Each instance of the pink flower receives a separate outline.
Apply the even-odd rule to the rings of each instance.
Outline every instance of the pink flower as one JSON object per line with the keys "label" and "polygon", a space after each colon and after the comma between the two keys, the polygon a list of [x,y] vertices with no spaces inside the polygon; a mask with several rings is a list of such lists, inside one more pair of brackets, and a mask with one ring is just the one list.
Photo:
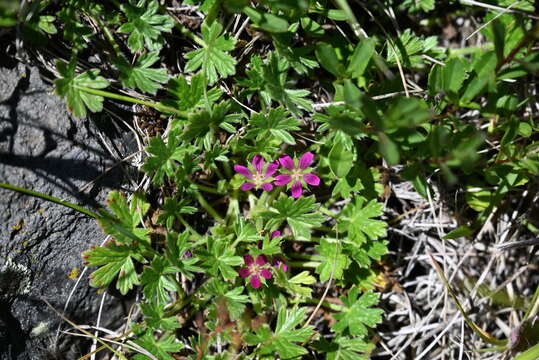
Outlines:
{"label": "pink flower", "polygon": [[273,180],[272,176],[279,166],[278,162],[271,162],[265,168],[265,161],[263,157],[257,154],[254,157],[252,161],[252,166],[249,168],[239,165],[234,165],[234,170],[249,180],[241,185],[240,190],[247,191],[256,188],[256,189],[261,188],[265,191],[270,191],[274,188],[271,182]]}
{"label": "pink flower", "polygon": [[280,186],[286,185],[292,182],[291,190],[292,196],[297,199],[301,196],[304,183],[313,186],[318,186],[320,183],[320,178],[313,173],[309,167],[313,163],[314,155],[310,151],[301,156],[297,165],[291,157],[287,155],[284,156],[279,159],[280,164],[288,171],[275,177],[275,185]]}
{"label": "pink flower", "polygon": [[244,259],[246,266],[240,269],[239,272],[240,277],[245,278],[243,279],[249,278],[250,283],[253,288],[256,289],[260,288],[261,284],[261,277],[268,279],[272,278],[272,273],[268,267],[269,265],[264,255],[258,255],[255,261],[251,255],[244,255]]}
{"label": "pink flower", "polygon": [[287,265],[282,259],[278,257],[274,257],[273,259],[274,265],[277,269],[282,268],[282,269],[285,273],[288,269],[288,267]]}

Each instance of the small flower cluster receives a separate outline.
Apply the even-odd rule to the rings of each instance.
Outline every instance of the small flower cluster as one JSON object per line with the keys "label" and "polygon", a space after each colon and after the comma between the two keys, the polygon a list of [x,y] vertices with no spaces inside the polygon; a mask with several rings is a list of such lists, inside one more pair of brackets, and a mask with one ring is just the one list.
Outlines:
{"label": "small flower cluster", "polygon": [[[271,263],[267,259],[265,255],[258,255],[255,260],[252,255],[246,254],[248,255],[244,255],[244,261],[246,266],[239,270],[239,276],[244,279],[248,278],[251,285],[254,289],[260,288],[262,283],[261,276],[267,280],[273,277],[272,271],[274,271]],[[288,269],[288,266],[280,257],[273,257],[271,261],[274,267],[278,269],[281,268],[285,273]],[[278,237],[281,236],[281,232],[277,230],[271,233],[270,238]],[[262,243],[258,243],[258,247],[261,248]]]}
{"label": "small flower cluster", "polygon": [[[251,166],[247,167],[239,165],[234,166],[235,171],[249,180],[242,184],[240,189],[245,191],[260,188],[266,191],[271,191],[273,187],[272,181],[277,186],[290,186],[292,195],[296,199],[302,195],[303,187],[307,185],[316,186],[320,185],[320,178],[312,172],[311,166],[315,155],[308,151],[300,157],[299,161],[287,155],[283,156],[276,161],[271,162],[266,165],[265,160],[261,155],[254,155]],[[280,174],[274,177],[274,175],[280,166],[282,166]]]}

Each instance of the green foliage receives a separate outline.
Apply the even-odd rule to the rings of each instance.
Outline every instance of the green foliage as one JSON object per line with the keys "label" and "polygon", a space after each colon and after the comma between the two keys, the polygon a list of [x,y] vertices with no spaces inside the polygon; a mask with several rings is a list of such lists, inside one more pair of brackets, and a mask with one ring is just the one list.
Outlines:
{"label": "green foliage", "polygon": [[121,73],[119,79],[125,88],[139,89],[144,92],[155,94],[157,90],[161,89],[161,84],[168,82],[168,76],[166,70],[162,68],[149,68],[159,60],[159,57],[157,52],[142,54],[132,66],[123,58],[117,58],[115,62]]}
{"label": "green foliage", "polygon": [[201,69],[209,85],[214,84],[219,78],[223,78],[235,74],[235,70],[236,60],[226,52],[234,49],[235,42],[235,38],[227,38],[222,34],[223,26],[216,21],[210,26],[202,24],[202,33],[204,41],[202,48],[190,52],[184,55],[189,60],[186,65],[185,71],[190,72]]}
{"label": "green foliage", "polygon": [[61,61],[56,61],[56,67],[59,73],[62,77],[54,80],[55,92],[60,96],[66,98],[67,106],[69,110],[77,117],[84,117],[87,113],[86,108],[93,112],[100,112],[103,108],[103,97],[101,96],[88,93],[81,88],[85,88],[102,89],[108,87],[110,83],[100,75],[100,69],[92,69],[78,75],[75,74],[76,58],[73,58],[68,65]]}
{"label": "green foliage", "polygon": [[180,327],[179,323],[175,317],[166,317],[164,311],[164,305],[162,304],[143,303],[140,306],[143,313],[146,319],[146,322],[148,326],[154,329],[158,329],[166,331],[171,331],[176,329]]}
{"label": "green foliage", "polygon": [[343,214],[343,221],[339,223],[339,230],[348,232],[349,239],[357,245],[361,245],[365,243],[369,240],[375,240],[386,235],[386,231],[387,225],[384,221],[373,219],[382,215],[383,205],[375,200],[372,200],[366,203],[366,199],[360,196],[356,196],[352,202],[345,206],[342,212]]}
{"label": "green foliage", "polygon": [[305,97],[311,93],[307,90],[303,90],[292,89],[287,87],[287,79],[288,63],[283,59],[278,57],[275,52],[269,55],[269,61],[267,65],[263,67],[263,74],[264,90],[260,93],[265,99],[266,103],[270,104],[270,98],[285,106],[289,111],[298,116],[301,114],[300,108],[307,110],[312,110],[311,106],[312,102]]}
{"label": "green foliage", "polygon": [[341,247],[337,241],[331,241],[328,239],[322,239],[319,245],[314,248],[319,252],[323,259],[318,267],[317,266],[316,272],[320,274],[320,281],[328,281],[332,275],[334,279],[341,279],[344,271],[350,264],[350,262],[347,256],[343,255]]}
{"label": "green foliage", "polygon": [[174,25],[173,19],[167,15],[158,15],[159,5],[157,0],[130,0],[129,3],[121,4],[121,9],[125,14],[128,21],[121,25],[117,30],[120,33],[130,34],[127,43],[132,52],[136,52],[141,51],[145,45],[148,50],[153,51],[160,50],[164,44],[163,32],[170,32]]}
{"label": "green foliage", "polygon": [[139,284],[139,279],[134,266],[133,259],[144,263],[143,257],[138,253],[134,247],[121,245],[111,242],[105,247],[97,247],[84,253],[83,257],[86,261],[88,266],[100,266],[100,268],[93,272],[91,276],[91,285],[97,287],[106,287],[118,276],[116,287],[124,295],[135,286],[134,285]]}
{"label": "green foliage", "polygon": [[100,225],[106,233],[113,236],[119,242],[123,244],[142,243],[149,243],[148,229],[138,227],[141,224],[142,218],[148,210],[150,205],[146,202],[142,195],[135,193],[129,205],[124,196],[115,191],[108,194],[108,205],[114,214],[114,216],[102,211],[102,217],[98,219]]}
{"label": "green foliage", "polygon": [[144,292],[145,298],[152,302],[154,300],[158,303],[166,303],[169,299],[168,291],[178,290],[175,283],[174,278],[169,275],[176,273],[176,269],[172,266],[168,264],[164,258],[158,257],[152,261],[151,265],[145,267],[141,276],[141,282],[144,287]]}
{"label": "green foliage", "polygon": [[260,345],[259,353],[262,355],[272,355],[276,353],[283,359],[288,359],[297,357],[306,354],[307,350],[303,347],[296,344],[298,342],[303,342],[307,340],[313,332],[313,326],[308,326],[297,329],[295,328],[304,320],[305,309],[293,308],[289,310],[282,308],[278,314],[277,323],[273,332],[266,323],[256,330],[256,334],[248,334],[245,339],[248,344],[255,345]]}
{"label": "green foliage", "polygon": [[381,321],[382,310],[380,309],[372,308],[372,306],[377,304],[379,299],[379,294],[368,292],[360,296],[359,288],[355,287],[349,291],[347,296],[340,297],[346,309],[333,316],[337,322],[332,328],[332,331],[339,333],[348,333],[353,336],[365,336],[367,333],[367,327],[373,327]]}
{"label": "green foliage", "polygon": [[[52,42],[51,53],[71,60],[57,59],[56,93],[66,99],[68,109],[79,118],[118,101],[145,105],[159,112],[155,118],[139,117],[136,130],[157,125],[158,135],[139,134],[143,174],[127,171],[146,193],[134,192],[128,196],[112,191],[107,202],[111,211],[81,212],[94,217],[110,239],[106,244],[83,253],[88,266],[94,266],[91,283],[95,287],[115,286],[123,294],[136,289],[140,317],[134,318],[128,342],[145,350],[128,356],[135,359],[224,358],[260,359],[287,358],[368,359],[375,346],[368,330],[381,322],[382,311],[375,308],[380,295],[360,289],[375,289],[373,282],[388,266],[388,223],[395,224],[401,217],[383,207],[401,203],[403,212],[408,211],[407,199],[394,200],[393,185],[409,180],[420,196],[434,199],[436,188],[457,191],[453,207],[460,226],[446,235],[446,240],[475,234],[485,223],[504,218],[503,211],[516,208],[516,201],[531,203],[539,172],[539,150],[532,83],[539,67],[539,56],[534,48],[538,28],[529,15],[537,11],[531,2],[498,1],[491,4],[511,8],[506,12],[442,4],[438,10],[432,0],[394,2],[390,8],[371,2],[368,7],[377,25],[365,20],[361,9],[348,1],[225,0],[190,0],[182,2],[182,10],[157,0],[122,0],[101,3],[85,0],[33,2],[0,10],[0,26],[11,36],[21,29],[25,48],[32,39]],[[447,33],[440,42],[439,29],[451,30],[446,16],[474,17],[481,25],[481,47],[441,49],[437,44],[456,41]],[[344,305],[324,302],[311,320],[311,306],[327,284],[331,294],[339,294]],[[515,226],[519,232],[538,230],[528,213],[522,213]],[[312,195],[293,198],[283,193],[300,185]],[[400,25],[387,27],[389,12]],[[286,154],[295,160],[293,166],[286,163]],[[39,57],[49,60],[48,51]]]}
{"label": "green foliage", "polygon": [[204,74],[200,73],[191,77],[190,82],[183,76],[179,76],[170,80],[168,84],[167,91],[171,98],[164,101],[166,105],[170,105],[180,110],[192,110],[196,108],[206,107],[218,100],[222,92],[217,88],[213,88],[207,91],[206,90],[206,81]]}
{"label": "green foliage", "polygon": [[207,272],[212,275],[215,276],[221,275],[225,280],[233,280],[237,275],[237,273],[232,266],[238,266],[243,263],[243,259],[238,256],[234,256],[235,252],[233,248],[229,247],[225,240],[216,240],[209,238],[207,241],[207,249],[201,256],[202,260]]}
{"label": "green foliage", "polygon": [[176,167],[176,162],[180,162],[185,155],[192,151],[189,147],[178,147],[180,135],[177,131],[172,131],[166,144],[161,137],[154,137],[147,148],[147,152],[153,155],[144,164],[143,170],[148,173],[153,173],[153,181],[157,184],[163,184],[165,175],[169,177],[173,177]]}
{"label": "green foliage", "polygon": [[314,197],[302,198],[295,200],[292,197],[282,196],[274,203],[274,210],[262,213],[262,216],[268,219],[267,228],[277,228],[283,224],[289,225],[295,238],[309,240],[311,236],[311,228],[321,225],[324,220],[323,216],[315,212],[318,207],[315,203]]}
{"label": "green foliage", "polygon": [[[159,360],[174,360],[175,358],[169,354],[171,353],[178,352],[185,346],[181,343],[176,341],[174,335],[167,335],[160,338],[154,335],[152,330],[147,330],[134,341],[134,343],[140,346]],[[148,360],[152,358],[139,353],[134,356],[133,359],[138,360]]]}
{"label": "green foliage", "polygon": [[295,141],[290,132],[299,130],[299,121],[296,119],[288,117],[286,111],[282,108],[275,109],[271,109],[266,113],[253,114],[250,123],[251,129],[246,133],[247,138],[255,139],[258,141],[266,140],[271,137],[291,145],[295,145]]}
{"label": "green foliage", "polygon": [[186,205],[188,202],[185,198],[179,201],[174,198],[166,198],[162,208],[162,212],[158,216],[157,222],[161,224],[165,224],[168,229],[173,229],[174,220],[179,218],[182,214],[191,214],[195,213],[197,209],[195,207]]}

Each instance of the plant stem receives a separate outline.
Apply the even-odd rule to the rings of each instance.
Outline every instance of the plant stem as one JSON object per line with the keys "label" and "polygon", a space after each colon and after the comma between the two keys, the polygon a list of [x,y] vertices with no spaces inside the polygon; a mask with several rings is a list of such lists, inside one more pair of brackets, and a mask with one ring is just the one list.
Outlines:
{"label": "plant stem", "polygon": [[184,227],[193,235],[199,240],[203,238],[196,230],[194,230],[180,214],[177,214],[176,216],[177,218]]}
{"label": "plant stem", "polygon": [[161,112],[174,114],[184,118],[187,118],[189,114],[188,112],[178,110],[162,104],[154,102],[142,100],[128,96],[118,94],[101,90],[76,85],[75,87],[80,90],[84,91],[91,94],[108,98],[127,102],[144,105],[151,107]]}
{"label": "plant stem", "polygon": [[218,195],[222,195],[223,194],[216,189],[212,187],[207,186],[192,182],[191,184],[196,187],[196,188],[205,192]]}
{"label": "plant stem", "polygon": [[322,213],[333,218],[337,218],[338,216],[339,215],[332,212],[326,208],[321,206],[319,209]]}
{"label": "plant stem", "polygon": [[316,268],[322,263],[313,261],[308,262],[298,261],[289,261],[288,260],[287,265],[294,268]]}
{"label": "plant stem", "polygon": [[217,212],[204,198],[199,192],[194,192],[194,194],[197,199],[201,205],[213,218],[219,222],[223,222],[224,220],[223,219]]}
{"label": "plant stem", "polygon": [[[323,306],[330,309],[334,311],[340,312],[344,310],[344,308],[342,305],[331,303],[327,301],[323,301],[322,303],[322,307]],[[303,301],[303,302],[307,303],[318,304],[319,300],[319,299],[310,298]]]}
{"label": "plant stem", "polygon": [[181,34],[185,36],[191,40],[204,47],[206,47],[206,44],[204,40],[197,36],[190,30],[178,22],[175,22],[175,26],[177,30],[179,30]]}
{"label": "plant stem", "polygon": [[26,195],[37,197],[72,209],[96,219],[100,217],[97,213],[91,211],[70,202],[65,201],[53,196],[47,195],[46,194],[23,188],[8,184],[4,183],[0,183],[0,188],[4,188],[9,190],[16,191],[22,193]]}
{"label": "plant stem", "polygon": [[108,28],[99,17],[99,15],[97,14],[88,14],[88,16],[95,20],[99,26],[102,30],[107,40],[110,44],[114,51],[117,57],[124,57],[124,56],[118,44],[115,40],[112,34]]}

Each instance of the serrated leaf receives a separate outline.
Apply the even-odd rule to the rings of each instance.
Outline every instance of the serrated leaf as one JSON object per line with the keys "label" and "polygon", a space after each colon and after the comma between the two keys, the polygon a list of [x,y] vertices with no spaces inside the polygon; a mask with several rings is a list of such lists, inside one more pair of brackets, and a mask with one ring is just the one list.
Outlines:
{"label": "serrated leaf", "polygon": [[338,227],[340,231],[348,231],[349,238],[358,245],[364,244],[368,239],[373,240],[386,236],[387,223],[383,221],[372,219],[381,216],[383,212],[383,204],[378,202],[374,199],[365,204],[366,199],[360,196],[356,196],[352,202],[346,205],[342,212],[344,217],[342,222],[339,222]]}
{"label": "serrated leaf", "polygon": [[153,329],[160,329],[166,331],[171,331],[176,329],[181,326],[175,316],[169,317],[164,317],[165,309],[165,304],[144,303],[140,303],[140,307],[144,316],[146,324]]}
{"label": "serrated leaf", "polygon": [[168,75],[166,69],[162,68],[149,68],[160,59],[157,52],[142,54],[132,66],[123,58],[116,58],[114,63],[119,69],[121,73],[119,79],[124,87],[133,89],[137,88],[145,92],[153,94],[163,86],[161,84],[168,82]]}
{"label": "serrated leaf", "polygon": [[158,304],[163,304],[169,301],[169,296],[168,291],[172,291],[177,290],[174,280],[169,276],[177,272],[175,268],[169,264],[167,262],[163,257],[156,257],[152,262],[150,266],[145,267],[141,276],[141,284],[144,286],[143,291],[146,299],[153,302],[154,301]]}
{"label": "serrated leaf", "polygon": [[191,151],[191,147],[179,146],[180,141],[178,132],[175,131],[170,132],[166,144],[161,137],[156,137],[152,138],[146,150],[151,156],[147,158],[142,168],[146,173],[153,174],[152,180],[157,185],[163,184],[165,175],[169,177],[173,176],[176,169],[176,162],[180,162],[185,154]]}
{"label": "serrated leaf", "polygon": [[169,263],[174,267],[175,271],[180,273],[188,279],[192,279],[195,272],[203,272],[202,268],[196,265],[199,260],[196,256],[191,253],[192,246],[189,242],[190,233],[186,232],[179,235],[171,231],[168,231],[166,237],[166,245],[165,256]]}
{"label": "serrated leaf", "polygon": [[281,224],[286,222],[290,227],[295,238],[309,240],[311,237],[311,228],[319,226],[325,220],[323,216],[316,212],[318,207],[313,196],[309,197],[303,197],[296,200],[291,197],[281,196],[273,205],[274,209],[261,215],[269,220],[265,228],[270,229],[279,228]]}
{"label": "serrated leaf", "polygon": [[261,240],[261,237],[256,228],[253,224],[247,222],[241,218],[234,224],[234,231],[236,235],[236,243],[245,242],[256,242]]}
{"label": "serrated leaf", "polygon": [[[153,334],[153,330],[146,330],[144,334],[136,339],[132,341],[139,345],[159,360],[173,360],[177,359],[169,354],[180,351],[184,347],[183,343],[177,341],[175,335],[167,335],[156,338]],[[139,353],[132,358],[135,360],[150,360],[151,358]]]}
{"label": "serrated leaf", "polygon": [[138,276],[135,270],[132,259],[134,258],[141,262],[145,261],[136,251],[133,247],[121,245],[117,245],[112,241],[105,247],[97,247],[87,252],[83,253],[83,257],[87,263],[87,266],[99,266],[101,267],[92,273],[90,284],[95,287],[107,287],[118,275],[118,280],[116,286],[119,291],[124,295],[136,285],[139,284]]}
{"label": "serrated leaf", "polygon": [[172,229],[174,224],[174,220],[179,218],[182,214],[194,214],[197,210],[197,208],[188,205],[188,200],[184,199],[178,200],[174,198],[166,198],[164,203],[158,216],[157,223],[166,225],[167,229]]}
{"label": "serrated leaf", "polygon": [[369,343],[363,339],[355,337],[352,338],[340,335],[333,338],[331,343],[322,338],[319,342],[313,344],[314,348],[321,352],[326,353],[326,360],[366,360],[370,358],[369,355],[374,347],[374,343]]}
{"label": "serrated leaf", "polygon": [[343,275],[343,271],[350,265],[350,261],[348,260],[347,256],[342,254],[341,247],[336,241],[331,241],[327,239],[321,239],[320,245],[317,245],[315,248],[324,259],[316,269],[316,271],[320,276],[320,281],[328,281],[333,273],[333,279],[341,279]]}
{"label": "serrated leaf", "polygon": [[[203,110],[189,115],[187,128],[182,135],[182,139],[185,141],[191,141],[195,139],[208,139],[211,141],[215,132],[220,128],[228,132],[235,132],[235,127],[231,124],[238,121],[238,118],[236,114],[227,115],[227,114],[231,107],[229,102],[222,102],[213,106],[210,111],[208,110]],[[211,144],[206,145],[206,149],[210,149],[212,148]]]}
{"label": "serrated leaf", "polygon": [[184,71],[191,72],[200,69],[206,77],[209,85],[214,84],[219,78],[223,78],[235,74],[235,70],[236,60],[226,52],[234,49],[236,41],[234,38],[226,38],[221,35],[224,27],[215,20],[211,26],[204,24],[202,26],[202,32],[204,40],[204,47],[185,54],[185,58],[189,59]]}
{"label": "serrated leaf", "polygon": [[215,88],[209,89],[205,95],[206,85],[206,81],[204,74],[200,73],[191,77],[189,84],[185,76],[181,75],[175,78],[170,79],[167,88],[167,93],[172,97],[163,101],[164,104],[174,107],[179,110],[184,111],[189,111],[194,109],[213,105],[222,95],[222,90]]}
{"label": "serrated leaf", "polygon": [[275,137],[281,141],[294,146],[296,143],[290,132],[299,130],[300,121],[294,118],[287,117],[287,113],[285,109],[279,107],[275,109],[271,109],[266,113],[257,113],[252,115],[250,122],[251,129],[247,132],[247,138],[254,138],[258,140],[264,140],[270,137]]}
{"label": "serrated leaf", "polygon": [[206,286],[207,292],[212,296],[216,296],[213,302],[221,300],[225,301],[228,312],[231,319],[239,319],[243,313],[246,307],[245,304],[249,302],[249,297],[242,294],[244,290],[244,286],[237,287],[230,289],[229,285],[217,279],[210,279]]}
{"label": "serrated leaf", "polygon": [[294,308],[288,310],[282,306],[279,311],[276,326],[273,332],[269,329],[266,324],[256,330],[256,334],[248,334],[245,338],[246,342],[251,345],[260,345],[260,349],[258,352],[262,355],[272,355],[277,353],[281,359],[288,359],[300,356],[306,354],[307,350],[302,346],[296,344],[296,343],[305,341],[310,337],[313,332],[313,326],[308,326],[297,329],[295,328],[305,319],[305,308],[300,309]]}
{"label": "serrated leaf", "polygon": [[289,66],[285,59],[278,57],[276,53],[272,52],[269,56],[268,64],[262,67],[263,71],[264,87],[264,91],[260,93],[263,97],[265,96],[279,102],[283,105],[292,113],[298,116],[302,114],[300,108],[310,111],[312,111],[312,102],[306,98],[310,93],[308,90],[298,89],[292,89],[287,87],[287,74]]}
{"label": "serrated leaf", "polygon": [[112,216],[102,210],[102,215],[98,220],[99,224],[107,234],[112,235],[119,244],[144,243],[149,243],[148,230],[139,227],[143,217],[149,208],[149,204],[144,199],[141,194],[136,193],[130,205],[126,201],[125,197],[116,191],[109,192],[107,204],[116,216]]}
{"label": "serrated leaf", "polygon": [[232,267],[241,265],[244,262],[241,256],[236,256],[234,249],[229,246],[224,240],[215,240],[210,238],[207,243],[208,247],[207,251],[201,256],[203,260],[203,264],[206,268],[206,270],[210,275],[216,276],[220,273],[225,280],[231,281],[235,279],[238,275],[237,271]]}
{"label": "serrated leaf", "polygon": [[134,52],[142,50],[145,44],[150,51],[160,50],[164,42],[161,32],[170,32],[174,25],[174,20],[168,15],[158,15],[159,4],[157,0],[129,0],[131,1],[120,6],[127,18],[129,20],[116,30],[120,33],[126,33],[130,34],[128,41],[129,48]]}
{"label": "serrated leaf", "polygon": [[333,316],[337,321],[331,329],[334,332],[342,333],[347,329],[352,336],[365,337],[368,333],[368,327],[373,327],[382,321],[381,315],[384,312],[380,309],[370,307],[376,305],[379,299],[379,293],[367,292],[360,297],[359,296],[359,289],[355,287],[349,291],[347,296],[339,297],[345,305],[345,309]]}
{"label": "serrated leaf", "polygon": [[86,109],[88,109],[92,112],[98,112],[102,110],[103,106],[103,97],[86,92],[80,87],[85,87],[95,89],[102,89],[109,86],[109,82],[103,77],[99,75],[100,69],[91,69],[79,75],[75,75],[76,58],[73,58],[69,64],[59,60],[56,63],[56,67],[59,73],[62,77],[54,81],[55,91],[59,96],[66,98],[68,110],[78,117],[85,117],[87,112]]}

